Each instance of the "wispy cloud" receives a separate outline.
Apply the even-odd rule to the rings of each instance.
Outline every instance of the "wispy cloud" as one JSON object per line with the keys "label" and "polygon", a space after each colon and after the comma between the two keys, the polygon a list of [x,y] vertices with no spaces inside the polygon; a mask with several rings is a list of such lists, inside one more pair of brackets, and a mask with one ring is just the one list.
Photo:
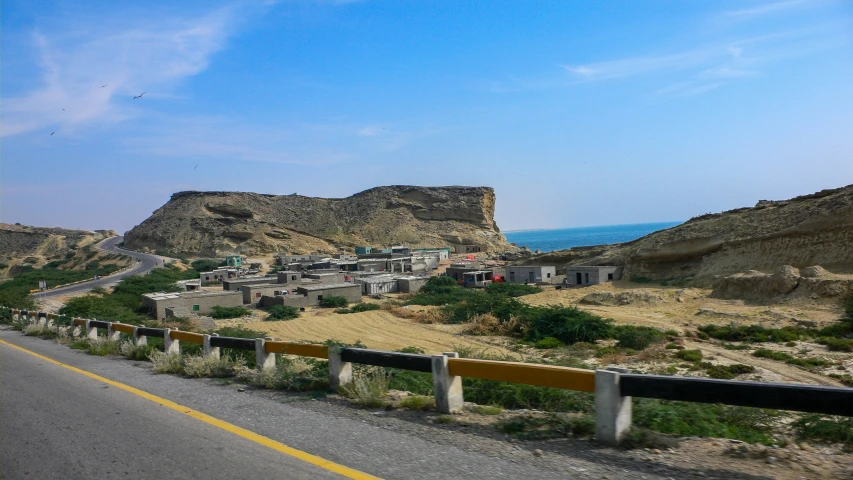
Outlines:
{"label": "wispy cloud", "polygon": [[38,31],[32,32],[32,42],[38,54],[37,62],[43,71],[40,81],[33,89],[5,99],[1,135],[10,136],[40,129],[56,130],[59,136],[91,123],[114,123],[139,115],[140,105],[133,103],[133,96],[146,91],[145,102],[167,97],[179,82],[206,69],[213,54],[222,49],[239,15],[232,7],[225,7],[196,18],[158,19],[157,23],[149,20],[130,24],[123,20],[86,25],[83,29],[79,25],[69,26],[67,31],[46,33]]}
{"label": "wispy cloud", "polygon": [[787,1],[773,2],[761,4],[754,7],[727,11],[722,13],[722,18],[737,20],[746,20],[754,18],[782,12],[794,8],[817,3],[816,0],[811,0],[807,2],[804,0],[789,0]]}

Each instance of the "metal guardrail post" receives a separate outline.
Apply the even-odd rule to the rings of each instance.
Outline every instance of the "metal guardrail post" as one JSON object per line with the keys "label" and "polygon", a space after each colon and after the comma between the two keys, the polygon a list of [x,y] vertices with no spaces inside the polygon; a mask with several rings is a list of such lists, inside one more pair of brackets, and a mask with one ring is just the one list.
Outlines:
{"label": "metal guardrail post", "polygon": [[329,380],[331,388],[336,391],[346,385],[351,383],[353,378],[352,369],[352,364],[349,362],[344,362],[341,358],[341,347],[330,347],[329,350],[329,359],[328,357],[330,378]]}
{"label": "metal guardrail post", "polygon": [[462,386],[462,377],[458,376],[451,376],[448,367],[448,358],[458,358],[458,352],[446,352],[442,355],[432,355],[432,371],[435,395],[436,409],[439,413],[449,414],[461,411],[464,402]]}
{"label": "metal guardrail post", "polygon": [[632,397],[621,397],[619,381],[621,372],[609,370],[595,370],[595,439],[600,443],[613,446],[618,445],[630,429],[632,421]]}

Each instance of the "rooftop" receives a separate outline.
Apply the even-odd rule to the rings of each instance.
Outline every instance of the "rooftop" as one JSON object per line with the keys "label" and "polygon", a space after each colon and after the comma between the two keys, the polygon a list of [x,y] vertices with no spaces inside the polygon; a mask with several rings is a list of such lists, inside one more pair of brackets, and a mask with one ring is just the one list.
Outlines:
{"label": "rooftop", "polygon": [[298,288],[300,289],[310,291],[314,291],[330,289],[358,287],[358,285],[353,283],[341,283],[337,284],[320,285],[312,286],[304,286]]}
{"label": "rooftop", "polygon": [[181,298],[195,298],[215,296],[238,295],[242,293],[234,291],[193,291],[191,292],[160,292],[143,294],[142,296],[153,300],[157,300]]}

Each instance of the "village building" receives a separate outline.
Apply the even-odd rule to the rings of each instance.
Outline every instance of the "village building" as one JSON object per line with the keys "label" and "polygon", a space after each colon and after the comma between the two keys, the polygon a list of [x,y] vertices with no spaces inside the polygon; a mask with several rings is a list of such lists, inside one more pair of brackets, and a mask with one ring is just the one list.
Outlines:
{"label": "village building", "polygon": [[398,288],[399,292],[404,293],[418,293],[428,280],[428,277],[402,277],[397,279]]}
{"label": "village building", "polygon": [[306,280],[310,280],[310,283],[326,285],[344,283],[346,274],[342,272],[336,271],[337,272],[323,273],[307,273],[302,275],[303,283],[306,283]]}
{"label": "village building", "polygon": [[464,273],[474,271],[482,270],[482,266],[478,263],[473,262],[471,263],[460,263],[452,264],[446,268],[445,274],[450,277],[453,278],[459,282],[462,282]]}
{"label": "village building", "polygon": [[397,254],[408,255],[412,252],[411,251],[410,247],[406,246],[392,246],[391,249],[391,253],[393,254]]}
{"label": "village building", "polygon": [[556,267],[552,266],[506,266],[504,280],[510,283],[527,283],[531,284],[540,283],[553,283],[556,279]]}
{"label": "village building", "polygon": [[439,258],[439,261],[448,260],[450,257],[451,249],[447,247],[442,248],[438,248],[432,249],[429,248],[419,249],[412,250],[416,254],[437,254]]}
{"label": "village building", "polygon": [[574,266],[568,265],[567,270],[566,277],[564,281],[565,285],[573,286],[582,285],[594,285],[608,281],[619,280],[621,277],[622,268],[615,266]]}
{"label": "village building", "polygon": [[200,275],[201,284],[221,282],[228,279],[237,278],[239,273],[237,269],[229,268],[219,268],[209,272],[202,272]]}
{"label": "village building", "polygon": [[182,307],[196,315],[204,315],[212,312],[214,306],[229,307],[243,306],[242,292],[219,291],[215,292],[205,291],[177,293],[150,293],[142,295],[142,304],[159,320],[166,320],[166,308]]}
{"label": "village building", "polygon": [[222,282],[223,290],[228,291],[241,291],[243,286],[260,284],[273,283],[277,282],[277,276],[258,276],[254,277],[248,277],[224,280]]}
{"label": "village building", "polygon": [[318,306],[324,297],[339,296],[344,297],[351,303],[357,303],[361,301],[361,289],[360,285],[353,283],[341,283],[341,284],[306,286],[301,286],[296,288],[296,293],[292,293],[287,295],[271,296],[262,296],[260,302],[260,306],[267,308],[277,305],[285,305],[297,307],[303,307]]}
{"label": "village building", "polygon": [[239,255],[228,255],[225,261],[227,266],[232,267],[243,267],[243,257]]}
{"label": "village building", "polygon": [[301,283],[302,275],[299,271],[285,270],[287,271],[280,271],[276,273],[277,279],[275,283],[282,284],[297,284]]}
{"label": "village building", "polygon": [[361,247],[356,247],[355,250],[356,255],[364,255],[372,253],[373,249],[372,247],[368,246],[359,246]]}
{"label": "village building", "polygon": [[390,275],[376,275],[357,279],[356,281],[361,287],[361,293],[365,295],[370,295],[390,293],[399,291],[397,277]]}
{"label": "village building", "polygon": [[282,284],[268,284],[261,284],[247,285],[242,288],[242,294],[243,304],[252,304],[260,302],[263,296],[273,296],[286,295],[296,291],[297,287],[292,287],[292,290],[288,289],[288,285]]}
{"label": "village building", "polygon": [[463,273],[463,280],[462,282],[465,287],[484,287],[491,283],[493,275],[490,270],[477,270],[473,271],[468,271]]}
{"label": "village building", "polygon": [[177,282],[178,287],[183,291],[195,291],[200,290],[201,286],[201,279],[190,279],[188,280],[182,280]]}

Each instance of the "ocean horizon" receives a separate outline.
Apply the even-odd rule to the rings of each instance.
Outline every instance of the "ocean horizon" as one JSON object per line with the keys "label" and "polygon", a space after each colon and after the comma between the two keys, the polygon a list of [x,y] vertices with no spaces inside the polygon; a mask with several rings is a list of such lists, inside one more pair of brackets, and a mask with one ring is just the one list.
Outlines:
{"label": "ocean horizon", "polygon": [[610,225],[553,229],[539,229],[517,230],[503,232],[508,241],[519,246],[526,246],[534,251],[538,249],[545,252],[568,249],[576,247],[594,246],[632,241],[654,232],[680,225],[682,221],[660,222],[636,224]]}

